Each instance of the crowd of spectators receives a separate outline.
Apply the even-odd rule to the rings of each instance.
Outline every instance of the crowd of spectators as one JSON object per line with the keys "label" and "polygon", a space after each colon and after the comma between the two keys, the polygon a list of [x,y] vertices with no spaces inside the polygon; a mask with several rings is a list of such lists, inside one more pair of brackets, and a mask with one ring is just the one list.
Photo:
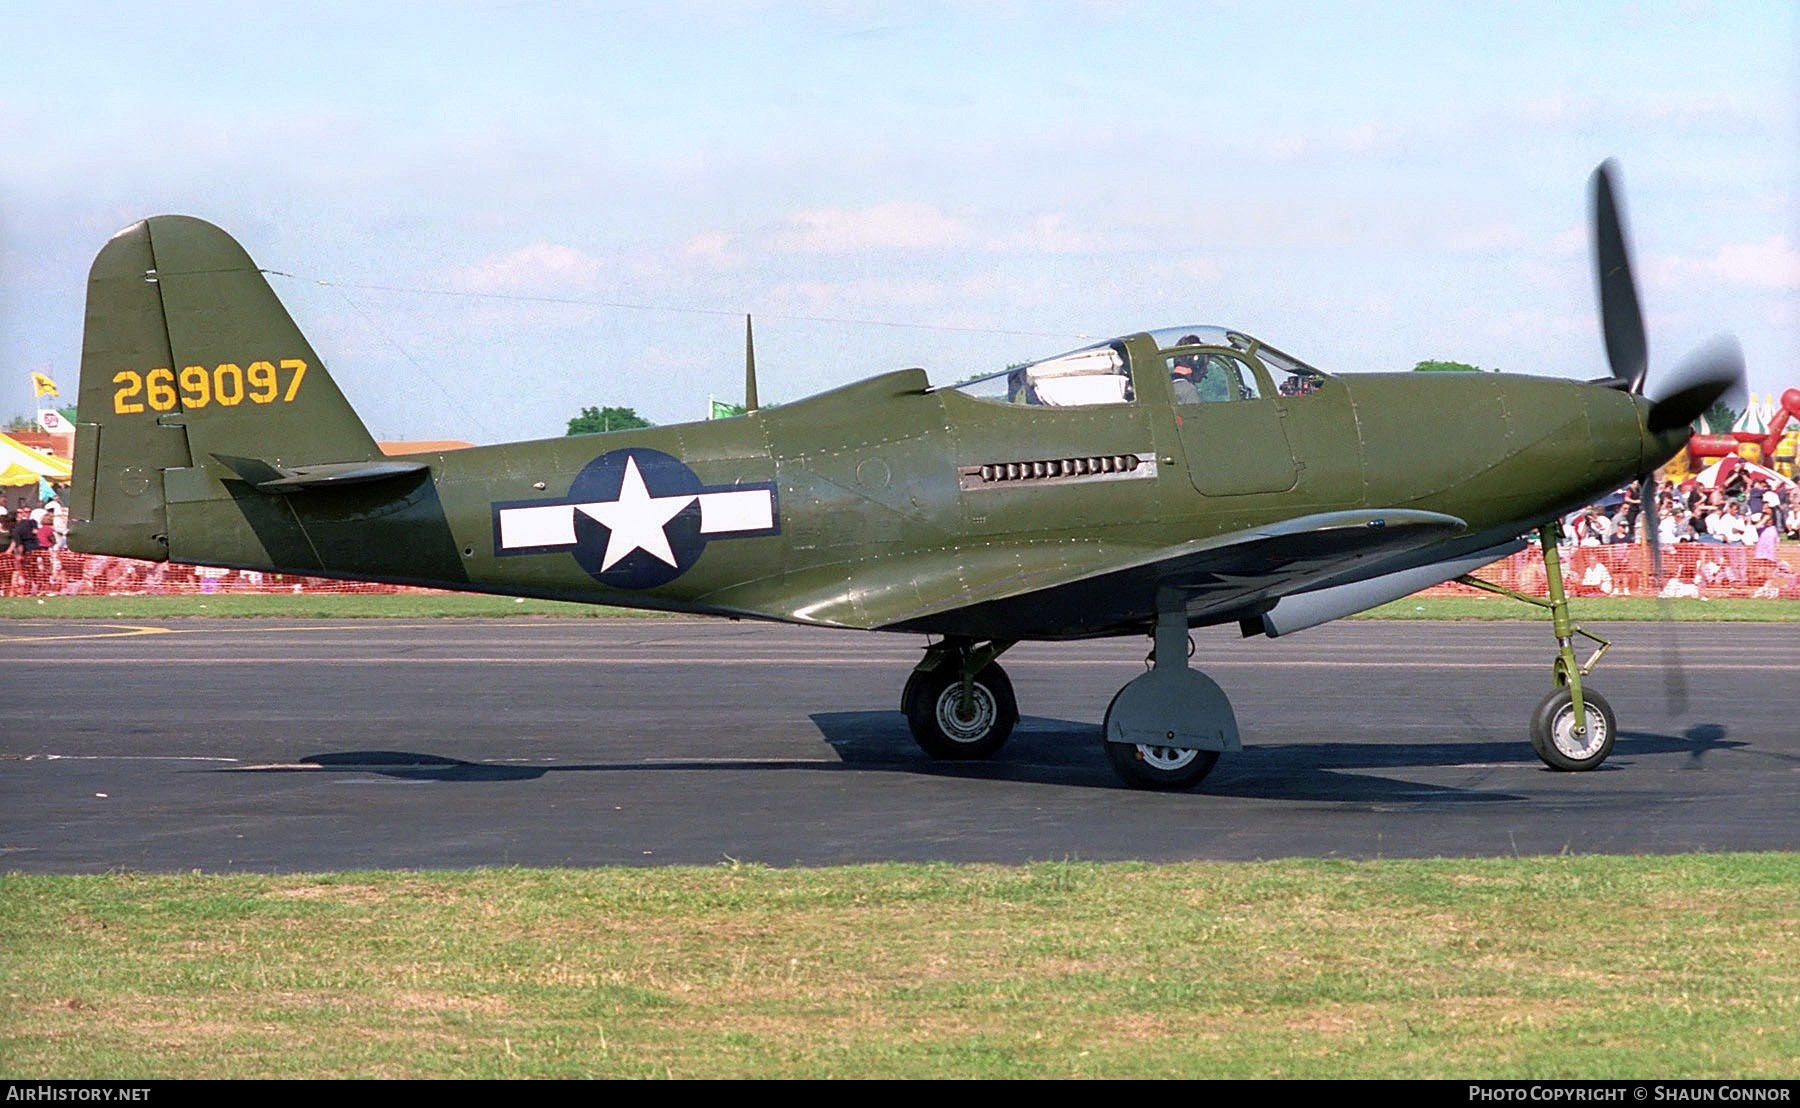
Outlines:
{"label": "crowd of spectators", "polygon": [[[1780,543],[1800,540],[1800,488],[1743,465],[1725,467],[1714,485],[1703,485],[1692,478],[1628,486],[1564,520],[1565,541],[1575,547],[1579,565],[1575,580],[1578,591],[1613,593],[1618,583],[1607,559],[1580,556],[1593,547],[1649,543],[1652,517],[1664,567],[1659,590],[1664,596],[1703,596],[1718,589],[1749,590],[1752,596],[1787,596],[1800,590],[1792,564],[1780,556]],[[1654,497],[1654,516],[1645,510],[1645,490]]]}
{"label": "crowd of spectators", "polygon": [[28,498],[20,496],[10,503],[0,494],[0,568],[0,589],[7,595],[42,591],[48,583],[52,562],[67,545],[68,513],[59,496],[55,492],[34,506]]}
{"label": "crowd of spectators", "polygon": [[[1659,479],[1654,483],[1655,511],[1661,545],[1694,542],[1771,546],[1782,540],[1800,540],[1800,487],[1789,483],[1783,487],[1761,474],[1737,466],[1731,476],[1709,488],[1690,478],[1679,483]],[[1575,545],[1648,542],[1641,486],[1633,483],[1565,521],[1565,533]]]}

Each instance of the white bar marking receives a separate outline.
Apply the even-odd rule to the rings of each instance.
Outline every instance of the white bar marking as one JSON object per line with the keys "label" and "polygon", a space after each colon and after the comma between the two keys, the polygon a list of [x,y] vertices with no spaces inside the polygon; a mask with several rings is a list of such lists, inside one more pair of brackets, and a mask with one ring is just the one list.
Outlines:
{"label": "white bar marking", "polygon": [[568,503],[548,506],[501,509],[500,514],[500,546],[505,549],[543,546],[574,545],[576,541],[574,530],[574,512]]}
{"label": "white bar marking", "polygon": [[715,534],[728,532],[769,530],[773,527],[772,496],[767,488],[725,492],[709,492],[700,494],[702,534]]}

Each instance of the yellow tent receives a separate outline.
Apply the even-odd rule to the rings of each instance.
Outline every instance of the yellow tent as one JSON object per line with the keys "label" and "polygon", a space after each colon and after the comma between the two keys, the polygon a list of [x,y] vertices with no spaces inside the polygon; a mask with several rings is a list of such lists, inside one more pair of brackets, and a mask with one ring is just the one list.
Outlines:
{"label": "yellow tent", "polygon": [[41,478],[53,483],[69,481],[72,467],[69,462],[27,447],[4,434],[0,434],[0,487],[35,485]]}

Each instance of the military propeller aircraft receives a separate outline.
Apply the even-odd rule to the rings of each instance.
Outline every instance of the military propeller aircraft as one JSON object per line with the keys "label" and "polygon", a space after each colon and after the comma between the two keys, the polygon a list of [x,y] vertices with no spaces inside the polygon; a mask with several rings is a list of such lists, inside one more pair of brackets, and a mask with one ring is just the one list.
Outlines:
{"label": "military propeller aircraft", "polygon": [[[1105,712],[1102,747],[1120,778],[1138,788],[1187,789],[1242,743],[1234,711],[1219,685],[1189,665],[1191,627],[1238,623],[1246,634],[1286,635],[1467,574],[1540,538],[1549,584],[1549,607],[1558,644],[1550,690],[1530,721],[1532,747],[1554,770],[1592,770],[1612,751],[1617,722],[1609,704],[1582,681],[1606,647],[1579,664],[1556,547],[1558,517],[1652,471],[1686,442],[1693,419],[1744,376],[1735,341],[1708,344],[1670,372],[1653,378],[1609,162],[1593,173],[1591,215],[1609,377],[1585,382],[1505,374],[1328,374],[1238,329],[1192,325],[1127,335],[953,385],[933,385],[922,368],[896,370],[776,408],[759,409],[747,348],[746,417],[397,457],[382,453],[247,253],[221,229],[194,218],[159,215],[126,228],[105,245],[91,268],[82,359],[70,548],[141,558],[926,636],[923,657],[906,681],[900,703],[918,745],[937,759],[983,759],[1002,747],[1020,713],[1000,656],[1018,641],[1148,635],[1151,666],[1121,689]],[[1439,434],[1428,444],[1417,435],[1419,413],[1430,412]]]}

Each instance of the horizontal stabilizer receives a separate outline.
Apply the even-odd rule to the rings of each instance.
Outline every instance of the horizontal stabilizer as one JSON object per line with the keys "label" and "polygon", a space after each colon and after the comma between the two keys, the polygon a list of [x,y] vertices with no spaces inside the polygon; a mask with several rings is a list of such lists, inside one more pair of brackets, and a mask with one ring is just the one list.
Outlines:
{"label": "horizontal stabilizer", "polygon": [[260,492],[285,493],[374,482],[425,471],[430,467],[423,463],[398,460],[381,460],[329,463],[289,467],[273,465],[258,459],[224,456],[214,454],[215,458]]}

